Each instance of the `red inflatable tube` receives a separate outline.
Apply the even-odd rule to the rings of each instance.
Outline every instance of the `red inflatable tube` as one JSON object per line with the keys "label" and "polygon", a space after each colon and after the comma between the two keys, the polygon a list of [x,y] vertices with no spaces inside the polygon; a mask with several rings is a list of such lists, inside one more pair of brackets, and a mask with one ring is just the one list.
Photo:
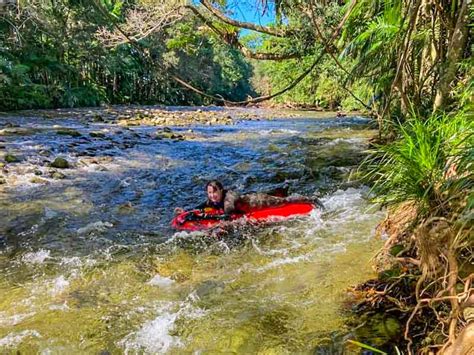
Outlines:
{"label": "red inflatable tube", "polygon": [[227,220],[236,220],[240,218],[246,218],[252,221],[258,221],[262,222],[269,221],[276,219],[280,220],[298,216],[309,215],[316,207],[315,205],[309,202],[289,202],[282,205],[266,207],[249,211],[242,214],[220,215],[212,211],[204,213],[204,212],[197,210],[184,212],[175,217],[171,222],[172,227],[178,230],[191,231],[206,230],[216,226]]}

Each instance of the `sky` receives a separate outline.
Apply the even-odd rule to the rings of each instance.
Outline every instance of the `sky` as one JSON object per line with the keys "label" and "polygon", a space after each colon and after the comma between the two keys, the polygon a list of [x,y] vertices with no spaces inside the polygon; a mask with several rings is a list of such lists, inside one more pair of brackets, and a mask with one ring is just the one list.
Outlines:
{"label": "sky", "polygon": [[[273,2],[269,1],[269,8],[263,14],[263,9],[262,0],[228,0],[227,2],[228,6],[227,7],[231,12],[230,17],[236,20],[241,21],[250,22],[261,25],[266,25],[269,23],[274,21],[275,17],[274,10],[274,6]],[[250,33],[253,31],[246,30],[242,30],[240,35],[245,35]],[[199,1],[195,0],[196,4]]]}
{"label": "sky", "polygon": [[228,0],[228,9],[233,11],[232,19],[233,18],[240,21],[250,22],[262,25],[265,25],[275,20],[273,3],[269,3],[269,8],[263,14],[263,6],[260,1],[256,0]]}

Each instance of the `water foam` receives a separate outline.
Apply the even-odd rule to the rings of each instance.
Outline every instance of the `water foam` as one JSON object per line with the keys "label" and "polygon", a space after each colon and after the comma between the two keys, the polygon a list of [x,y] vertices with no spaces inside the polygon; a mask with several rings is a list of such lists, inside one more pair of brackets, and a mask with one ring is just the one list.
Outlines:
{"label": "water foam", "polygon": [[113,227],[113,223],[108,222],[96,221],[98,222],[94,222],[90,223],[83,227],[78,229],[77,232],[79,235],[84,234],[88,234],[95,231],[96,232],[103,232],[109,228]]}
{"label": "water foam", "polygon": [[[184,346],[183,340],[171,334],[175,329],[176,321],[183,318],[190,319],[194,319],[202,317],[207,314],[205,311],[192,305],[193,299],[190,294],[185,301],[178,303],[168,302],[158,308],[157,312],[159,315],[154,319],[147,322],[138,330],[129,334],[123,339],[116,344],[124,349],[125,354],[134,354],[138,352],[153,353],[165,353],[174,348],[179,348]],[[177,308],[177,311],[172,311]]]}
{"label": "water foam", "polygon": [[255,269],[255,272],[260,273],[267,271],[271,269],[290,264],[295,264],[303,261],[307,261],[311,260],[311,258],[312,254],[308,254],[306,255],[299,255],[301,256],[283,258],[274,260],[266,265],[262,267]]}
{"label": "water foam", "polygon": [[10,316],[6,315],[6,312],[0,312],[0,326],[14,326],[20,323],[25,319],[29,318],[35,315],[37,313],[33,312],[22,314],[15,314]]}
{"label": "water foam", "polygon": [[44,263],[44,261],[51,258],[50,255],[50,251],[48,250],[40,249],[39,251],[35,252],[31,252],[27,253],[22,256],[21,261],[26,264],[40,264]]}
{"label": "water foam", "polygon": [[175,281],[167,277],[164,277],[158,274],[157,274],[149,281],[148,282],[149,285],[161,287],[168,287],[172,285]]}
{"label": "water foam", "polygon": [[63,275],[62,275],[52,281],[52,284],[49,290],[50,295],[55,296],[63,292],[69,287],[70,283]]}
{"label": "water foam", "polygon": [[40,333],[34,330],[26,330],[16,333],[11,333],[9,334],[5,337],[0,339],[0,347],[15,347],[19,345],[26,338],[30,338],[34,337],[39,338],[41,337]]}

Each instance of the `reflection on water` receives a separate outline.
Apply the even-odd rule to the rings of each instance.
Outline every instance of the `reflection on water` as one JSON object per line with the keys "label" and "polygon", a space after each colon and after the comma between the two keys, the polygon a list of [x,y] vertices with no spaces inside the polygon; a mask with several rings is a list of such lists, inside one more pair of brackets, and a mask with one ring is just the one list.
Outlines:
{"label": "reflection on water", "polygon": [[[140,126],[129,129],[106,123],[79,124],[70,118],[47,122],[37,119],[22,120],[23,127],[32,128],[32,134],[1,137],[7,150],[23,158],[20,164],[8,164],[7,185],[0,185],[0,266],[0,348],[5,351],[65,353],[83,352],[174,353],[202,352],[275,353],[300,352],[309,353],[336,333],[344,331],[340,305],[347,287],[365,279],[370,273],[368,263],[376,246],[371,240],[372,231],[381,215],[365,201],[366,188],[346,181],[361,158],[371,131],[366,129],[367,121],[361,118],[285,119],[241,122],[232,126],[199,126],[175,129],[179,133],[192,133],[187,140],[156,139],[156,128]],[[270,190],[288,185],[290,193],[321,197],[326,209],[305,218],[259,227],[239,224],[224,231],[176,233],[168,226],[175,206],[192,207],[204,198],[203,186],[207,179],[220,179],[230,188],[245,192]],[[72,167],[60,171],[64,178],[53,177],[49,163],[57,156],[65,157]],[[75,129],[80,135],[57,134],[53,125]]]}

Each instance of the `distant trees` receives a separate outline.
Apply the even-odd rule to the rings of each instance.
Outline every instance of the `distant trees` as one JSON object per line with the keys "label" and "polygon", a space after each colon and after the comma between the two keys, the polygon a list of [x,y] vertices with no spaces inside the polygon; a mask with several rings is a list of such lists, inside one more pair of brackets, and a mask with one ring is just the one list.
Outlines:
{"label": "distant trees", "polygon": [[[184,88],[171,78],[177,73],[191,82],[203,84],[211,94],[234,100],[241,100],[252,93],[250,84],[251,68],[238,52],[207,36],[199,20],[184,13],[157,13],[153,16],[144,11],[140,1],[103,0],[97,1],[65,0],[26,0],[14,7],[5,8],[0,15],[0,110],[28,108],[94,106],[103,103],[131,103],[194,104],[210,103],[208,99]],[[119,23],[128,32],[137,29],[132,38],[112,36]],[[152,21],[154,26],[144,27]]]}
{"label": "distant trees", "polygon": [[[234,0],[221,1],[153,0],[26,0],[0,16],[0,108],[94,105],[103,102],[118,103],[125,102],[174,104],[224,102],[257,102],[272,98],[278,101],[317,105],[332,109],[337,107],[370,109],[378,115],[381,127],[384,119],[393,115],[401,117],[412,111],[422,115],[435,110],[447,110],[457,107],[456,97],[466,97],[465,88],[473,76],[469,62],[472,39],[468,26],[472,8],[472,0],[433,0],[331,1],[267,0],[259,3],[275,14],[275,22],[265,25],[236,20],[229,9]],[[246,100],[253,91],[250,81],[254,72],[253,82],[263,97]],[[241,29],[254,31],[252,35],[241,36]]]}

